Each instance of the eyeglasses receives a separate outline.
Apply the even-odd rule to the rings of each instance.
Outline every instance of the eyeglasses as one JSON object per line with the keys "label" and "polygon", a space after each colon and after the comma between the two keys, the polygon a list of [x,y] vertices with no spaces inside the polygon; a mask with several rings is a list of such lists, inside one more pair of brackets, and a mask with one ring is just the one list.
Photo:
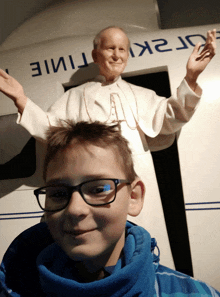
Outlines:
{"label": "eyeglasses", "polygon": [[73,192],[78,191],[83,199],[88,205],[95,206],[101,206],[106,205],[111,203],[115,200],[117,191],[117,186],[122,183],[129,184],[131,183],[127,180],[121,179],[98,179],[80,183],[79,185],[73,186],[62,185],[48,186],[42,187],[34,190],[34,194],[36,197],[39,205],[42,210],[49,212],[54,212],[59,211],[67,207],[71,198]]}

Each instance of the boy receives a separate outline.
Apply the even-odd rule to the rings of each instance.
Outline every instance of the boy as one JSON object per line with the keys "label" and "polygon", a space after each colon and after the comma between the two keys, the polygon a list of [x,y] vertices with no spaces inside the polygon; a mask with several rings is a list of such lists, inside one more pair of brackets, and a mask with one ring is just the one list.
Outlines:
{"label": "boy", "polygon": [[52,127],[48,134],[48,144],[44,167],[44,174],[45,186],[34,191],[40,206],[45,212],[45,223],[40,223],[25,231],[15,239],[4,256],[0,272],[0,296],[66,296],[115,296],[127,297],[142,296],[205,296],[220,296],[217,291],[205,284],[180,273],[174,271],[159,264],[159,257],[154,254],[156,243],[146,230],[127,221],[127,215],[136,216],[140,213],[144,200],[145,188],[143,183],[135,173],[130,150],[126,139],[121,136],[119,125],[109,126],[96,122],[92,123],[84,122],[73,123],[69,121],[59,127]]}

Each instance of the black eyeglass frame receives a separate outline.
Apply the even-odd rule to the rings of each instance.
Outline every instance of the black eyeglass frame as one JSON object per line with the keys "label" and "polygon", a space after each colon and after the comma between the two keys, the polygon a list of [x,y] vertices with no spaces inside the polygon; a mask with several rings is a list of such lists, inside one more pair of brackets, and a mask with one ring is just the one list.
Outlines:
{"label": "black eyeglass frame", "polygon": [[[50,212],[56,212],[65,209],[68,205],[71,199],[72,193],[76,191],[78,191],[85,202],[87,204],[91,206],[102,206],[110,204],[115,201],[117,192],[117,187],[118,185],[123,183],[131,185],[130,184],[132,183],[128,180],[122,179],[108,178],[105,178],[101,179],[96,179],[83,182],[75,186],[61,185],[60,186],[67,188],[68,189],[69,199],[68,198],[67,203],[64,207],[54,210],[48,210],[42,207],[39,200],[39,195],[42,190],[43,189],[51,187],[55,186],[54,185],[50,185],[42,187],[39,188],[34,190],[34,194],[36,197],[38,204],[43,211]],[[107,202],[103,204],[93,204],[88,202],[83,195],[81,188],[84,184],[91,182],[97,181],[101,181],[99,180],[110,180],[114,182],[115,188],[114,198],[109,202]],[[57,187],[59,187],[58,184]]]}

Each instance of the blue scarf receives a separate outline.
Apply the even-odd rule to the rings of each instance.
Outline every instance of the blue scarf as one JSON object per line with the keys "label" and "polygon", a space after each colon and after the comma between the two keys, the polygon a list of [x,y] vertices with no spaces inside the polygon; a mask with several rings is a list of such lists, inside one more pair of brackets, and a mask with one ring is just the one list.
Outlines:
{"label": "blue scarf", "polygon": [[74,263],[60,248],[57,244],[53,244],[44,249],[39,255],[37,259],[37,264],[39,272],[41,285],[43,290],[47,296],[60,297],[64,296],[87,297],[109,296],[114,297],[138,297],[136,296],[152,297],[155,293],[154,285],[155,283],[155,276],[152,251],[155,245],[155,241],[151,239],[149,233],[144,229],[142,227],[136,226],[128,222],[126,226],[127,232],[123,256],[117,263],[113,273],[109,277],[96,281],[88,283],[84,283],[77,281],[77,274],[76,269],[74,275]]}

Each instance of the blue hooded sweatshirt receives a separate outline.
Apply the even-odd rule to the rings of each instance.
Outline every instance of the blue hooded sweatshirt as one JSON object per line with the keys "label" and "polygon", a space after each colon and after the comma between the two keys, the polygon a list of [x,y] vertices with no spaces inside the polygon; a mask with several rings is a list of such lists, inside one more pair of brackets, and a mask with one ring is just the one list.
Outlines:
{"label": "blue hooded sweatshirt", "polygon": [[164,297],[173,296],[179,297],[190,296],[196,297],[203,296],[220,296],[220,293],[204,283],[196,280],[188,276],[170,269],[159,264],[159,257],[153,253],[156,246],[156,241],[150,237],[149,233],[144,229],[127,221],[126,230],[126,238],[122,256],[117,263],[111,275],[103,279],[87,283],[80,281],[78,277],[74,261],[71,260],[52,239],[45,223],[38,224],[25,231],[14,240],[4,256],[0,271],[0,297],[10,296],[15,297],[21,296],[24,297],[41,297],[45,296],[58,297],[96,297],[100,296],[111,297],[155,297],[160,296]]}

